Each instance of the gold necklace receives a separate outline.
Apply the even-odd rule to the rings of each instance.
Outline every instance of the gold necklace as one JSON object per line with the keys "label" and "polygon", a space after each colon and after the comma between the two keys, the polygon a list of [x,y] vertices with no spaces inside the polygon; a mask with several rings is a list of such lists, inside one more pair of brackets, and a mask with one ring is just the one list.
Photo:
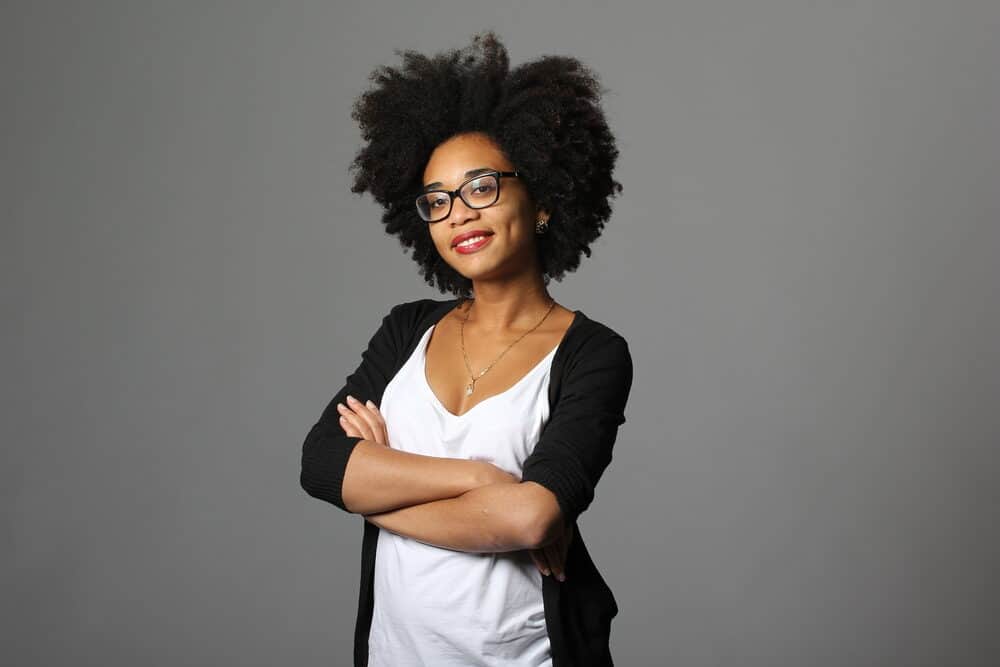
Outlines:
{"label": "gold necklace", "polygon": [[553,299],[548,309],[545,314],[537,324],[528,331],[523,334],[502,352],[498,357],[476,376],[472,371],[464,344],[464,327],[471,313],[471,303],[467,311],[466,316],[461,323],[460,333],[463,356],[471,381],[466,386],[466,395],[471,396],[474,390],[476,382],[480,379],[517,343],[527,335],[539,327],[545,321],[555,304]]}

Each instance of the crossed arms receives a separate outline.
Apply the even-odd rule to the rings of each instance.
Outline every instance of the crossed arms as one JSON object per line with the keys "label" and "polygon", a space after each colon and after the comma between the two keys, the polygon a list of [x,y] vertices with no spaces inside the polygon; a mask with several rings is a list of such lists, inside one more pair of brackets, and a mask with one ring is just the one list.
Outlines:
{"label": "crossed arms", "polygon": [[371,340],[359,366],[310,431],[303,446],[301,485],[310,495],[361,515],[378,527],[439,547],[471,552],[529,551],[544,574],[550,568],[559,576],[576,518],[590,503],[596,482],[611,459],[611,450],[631,385],[632,365],[625,341],[605,328],[577,336],[558,400],[540,441],[524,464],[521,481],[487,462],[418,455],[390,448],[376,404],[348,400],[348,395],[361,398],[380,397],[415,326],[404,319],[418,316],[407,303],[393,309]]}
{"label": "crossed arms", "polygon": [[542,548],[556,540],[562,532],[561,512],[554,493],[534,482],[519,483],[516,478],[487,462],[433,457],[394,451],[389,447],[386,425],[378,408],[370,400],[363,404],[348,395],[346,404],[337,405],[340,426],[348,436],[361,438],[348,462],[342,492],[346,509],[365,515],[367,520],[385,529],[437,546],[471,552],[495,552]]}

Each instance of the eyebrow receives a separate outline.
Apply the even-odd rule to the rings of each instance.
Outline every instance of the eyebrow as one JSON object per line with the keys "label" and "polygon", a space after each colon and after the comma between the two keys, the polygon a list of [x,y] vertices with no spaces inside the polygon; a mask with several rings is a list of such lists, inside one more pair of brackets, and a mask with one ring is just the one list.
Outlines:
{"label": "eyebrow", "polygon": [[[464,178],[470,178],[485,173],[497,171],[497,169],[489,167],[482,167],[465,172]],[[444,183],[438,182],[434,182],[424,186],[424,191],[426,191],[442,187]]]}

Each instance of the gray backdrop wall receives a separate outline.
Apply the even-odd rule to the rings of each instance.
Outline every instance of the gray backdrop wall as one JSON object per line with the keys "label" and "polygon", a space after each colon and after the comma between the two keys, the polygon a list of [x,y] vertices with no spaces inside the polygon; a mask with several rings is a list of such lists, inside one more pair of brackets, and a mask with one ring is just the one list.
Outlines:
{"label": "gray backdrop wall", "polygon": [[618,329],[629,341],[636,364],[635,385],[614,458],[580,527],[620,604],[611,647],[620,665],[935,665],[997,665],[1000,346],[1000,202],[1000,4],[993,2],[706,0],[675,2],[367,2],[5,2],[0,13],[2,92],[3,460],[3,663],[13,665],[347,665],[358,587],[361,520],[307,496],[298,486],[300,443],[392,303],[439,294],[423,284],[412,262],[382,229],[374,202],[350,194],[348,166],[360,140],[349,111],[369,72],[401,47],[432,51],[464,45],[473,32],[492,27],[504,38],[515,64],[545,54],[575,54],[603,75],[609,119],[620,140],[622,193],[606,233],[577,273],[552,286],[556,299]]}

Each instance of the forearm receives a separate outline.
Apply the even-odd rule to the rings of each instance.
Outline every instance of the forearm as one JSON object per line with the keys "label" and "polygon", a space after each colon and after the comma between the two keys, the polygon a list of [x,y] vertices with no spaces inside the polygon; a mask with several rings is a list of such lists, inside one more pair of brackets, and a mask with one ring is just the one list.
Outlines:
{"label": "forearm", "polygon": [[492,475],[483,462],[477,461],[419,455],[389,448],[363,439],[353,450],[346,466],[342,490],[343,501],[349,511],[361,514],[380,513],[439,500],[453,498],[465,492],[490,483],[497,475]]}
{"label": "forearm", "polygon": [[366,519],[381,528],[431,545],[465,552],[488,553],[535,549],[552,539],[559,515],[547,509],[555,503],[542,504],[541,497],[551,493],[539,485],[530,483],[495,483],[473,489],[453,498],[419,504],[382,513],[367,515]]}

